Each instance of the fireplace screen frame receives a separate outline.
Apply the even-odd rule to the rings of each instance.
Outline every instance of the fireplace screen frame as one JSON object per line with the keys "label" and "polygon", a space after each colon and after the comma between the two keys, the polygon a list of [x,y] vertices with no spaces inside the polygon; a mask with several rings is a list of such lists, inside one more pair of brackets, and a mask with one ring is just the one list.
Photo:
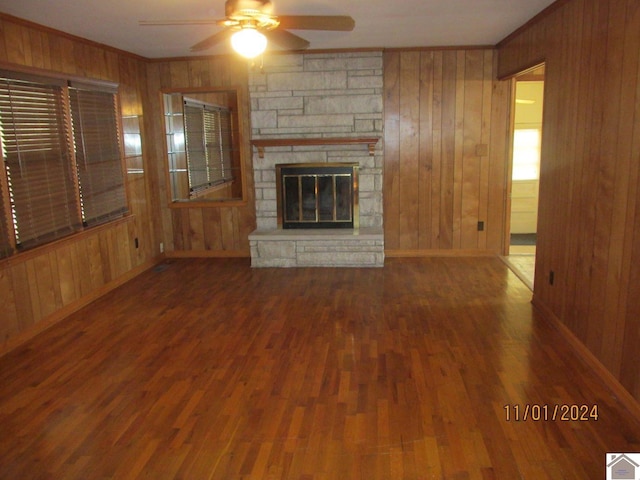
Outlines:
{"label": "fireplace screen frame", "polygon": [[[341,162],[331,162],[329,163],[308,163],[276,164],[277,225],[279,229],[335,228],[359,229],[358,174],[359,163]],[[302,213],[303,195],[302,188],[297,192],[300,197],[299,204],[301,209],[297,220],[288,219],[285,209],[287,190],[284,179],[296,177],[309,179],[313,178],[314,185],[315,217],[307,220]],[[331,220],[319,218],[319,203],[318,186],[320,177],[333,177],[332,183],[333,187],[333,215]],[[336,177],[342,177],[347,175],[351,180],[349,219],[339,218],[336,213]]]}

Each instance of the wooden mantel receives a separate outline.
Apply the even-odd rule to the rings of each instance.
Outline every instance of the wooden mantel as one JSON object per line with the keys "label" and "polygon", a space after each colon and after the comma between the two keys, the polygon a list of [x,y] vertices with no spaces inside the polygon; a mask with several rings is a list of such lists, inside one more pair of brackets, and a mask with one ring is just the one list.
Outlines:
{"label": "wooden mantel", "polygon": [[376,137],[322,137],[318,138],[284,138],[262,139],[255,139],[250,142],[257,147],[259,158],[264,158],[264,148],[268,147],[291,146],[335,145],[364,144],[368,145],[369,155],[372,156],[374,155],[375,146],[379,139]]}

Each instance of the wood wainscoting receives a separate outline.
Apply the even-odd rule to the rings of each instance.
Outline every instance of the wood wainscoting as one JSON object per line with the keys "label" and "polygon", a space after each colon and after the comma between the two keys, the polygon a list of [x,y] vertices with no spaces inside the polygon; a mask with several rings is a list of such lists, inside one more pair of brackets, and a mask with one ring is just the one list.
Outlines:
{"label": "wood wainscoting", "polygon": [[640,444],[640,423],[630,415],[565,340],[531,305],[531,292],[497,257],[449,258],[389,259],[383,269],[343,268],[251,269],[248,259],[171,259],[101,298],[0,359],[0,479],[47,478],[172,478],[226,480],[257,479],[324,479],[525,478],[604,479],[606,451],[635,452]]}

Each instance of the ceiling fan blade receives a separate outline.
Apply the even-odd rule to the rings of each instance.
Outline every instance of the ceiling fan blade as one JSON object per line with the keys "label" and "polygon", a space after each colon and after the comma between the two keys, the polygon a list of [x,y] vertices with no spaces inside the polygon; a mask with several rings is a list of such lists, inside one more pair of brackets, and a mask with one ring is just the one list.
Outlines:
{"label": "ceiling fan blade", "polygon": [[303,50],[309,47],[310,42],[300,37],[280,28],[273,30],[260,30],[267,37],[268,41],[273,43],[287,50]]}
{"label": "ceiling fan blade", "polygon": [[286,29],[318,30],[341,31],[349,31],[353,30],[355,26],[355,22],[353,18],[349,16],[300,16],[284,15],[276,17],[280,23],[279,27]]}
{"label": "ceiling fan blade", "polygon": [[140,26],[153,26],[176,25],[202,25],[221,24],[226,20],[212,19],[186,19],[182,20],[142,20],[138,22]]}
{"label": "ceiling fan blade", "polygon": [[193,52],[205,50],[218,43],[224,42],[229,39],[234,32],[230,29],[225,29],[221,31],[214,34],[195,44],[189,49]]}

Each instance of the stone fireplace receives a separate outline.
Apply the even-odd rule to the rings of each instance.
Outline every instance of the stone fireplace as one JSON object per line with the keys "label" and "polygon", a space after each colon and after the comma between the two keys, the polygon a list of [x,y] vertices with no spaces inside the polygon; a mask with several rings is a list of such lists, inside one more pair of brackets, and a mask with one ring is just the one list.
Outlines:
{"label": "stone fireplace", "polygon": [[[252,267],[336,266],[382,266],[384,262],[384,238],[382,226],[382,52],[377,52],[275,55],[265,59],[263,71],[250,74],[253,163],[255,187],[257,229],[250,236]],[[337,200],[330,205],[324,202],[345,187],[347,182],[340,177],[304,173],[307,168],[332,169],[339,165],[349,165],[355,173],[350,181],[356,195],[346,205]],[[280,183],[283,165],[292,166],[301,170],[286,173],[289,185]],[[289,195],[293,205],[288,212],[282,209],[283,195]],[[285,222],[287,215],[294,221]]]}

